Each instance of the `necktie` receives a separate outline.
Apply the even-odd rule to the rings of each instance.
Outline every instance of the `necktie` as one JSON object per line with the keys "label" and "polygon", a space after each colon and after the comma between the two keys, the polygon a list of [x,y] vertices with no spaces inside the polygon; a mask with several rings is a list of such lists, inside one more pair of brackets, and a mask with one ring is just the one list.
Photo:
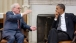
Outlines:
{"label": "necktie", "polygon": [[59,16],[59,21],[58,25],[57,30],[61,30],[61,26],[60,28],[61,24],[61,16]]}
{"label": "necktie", "polygon": [[20,29],[20,20],[18,20],[18,29]]}

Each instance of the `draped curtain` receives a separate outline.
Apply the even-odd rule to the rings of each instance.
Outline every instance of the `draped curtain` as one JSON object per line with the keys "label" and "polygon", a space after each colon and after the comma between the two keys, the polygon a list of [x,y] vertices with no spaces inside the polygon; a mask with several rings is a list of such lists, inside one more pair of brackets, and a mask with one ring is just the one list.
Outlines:
{"label": "draped curtain", "polygon": [[[23,3],[23,0],[0,0],[0,13],[5,13],[10,10],[11,5],[14,3],[19,3],[21,7],[22,7]],[[20,11],[22,12],[23,10],[23,9]]]}

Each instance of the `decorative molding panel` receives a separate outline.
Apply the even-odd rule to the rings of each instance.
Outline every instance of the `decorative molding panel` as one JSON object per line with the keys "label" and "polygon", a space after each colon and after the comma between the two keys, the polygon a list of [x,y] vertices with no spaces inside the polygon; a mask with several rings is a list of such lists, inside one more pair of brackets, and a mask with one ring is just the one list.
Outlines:
{"label": "decorative molding panel", "polygon": [[51,0],[30,0],[30,4],[50,4]]}
{"label": "decorative molding panel", "polygon": [[60,3],[62,3],[66,5],[76,5],[76,0],[29,0],[30,4],[43,4],[43,5],[47,4],[56,5]]}

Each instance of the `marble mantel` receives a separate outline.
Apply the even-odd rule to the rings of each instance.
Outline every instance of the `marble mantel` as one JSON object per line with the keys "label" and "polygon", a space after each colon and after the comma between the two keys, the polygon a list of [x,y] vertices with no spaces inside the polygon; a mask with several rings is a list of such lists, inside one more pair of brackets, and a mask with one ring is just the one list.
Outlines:
{"label": "marble mantel", "polygon": [[0,13],[0,19],[3,18],[3,13]]}

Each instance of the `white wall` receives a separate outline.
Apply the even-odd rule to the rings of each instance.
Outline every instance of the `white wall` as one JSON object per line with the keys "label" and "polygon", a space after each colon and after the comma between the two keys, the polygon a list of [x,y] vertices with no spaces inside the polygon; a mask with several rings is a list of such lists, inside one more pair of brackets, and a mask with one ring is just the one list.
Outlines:
{"label": "white wall", "polygon": [[[32,16],[31,14],[32,18],[32,25],[36,25],[36,20],[38,19],[36,19],[38,14],[54,14],[55,12],[56,5],[33,5],[31,6],[32,12]],[[66,8],[65,12],[68,13],[74,13],[76,16],[76,6],[66,6]]]}
{"label": "white wall", "polygon": [[[37,15],[40,14],[54,14],[56,6],[57,5],[31,5],[32,13],[27,17],[30,17],[30,19],[29,19],[32,26],[36,26],[37,24]],[[76,14],[76,6],[66,6],[66,8],[65,12],[72,13]],[[30,43],[37,43],[37,31],[34,31],[31,33],[32,37],[31,35],[32,38]]]}
{"label": "white wall", "polygon": [[[51,14],[55,12],[56,5],[33,5],[31,6],[32,12],[33,13],[37,13],[34,15],[41,14]],[[76,14],[76,6],[66,6],[66,8],[65,12],[73,13]]]}

